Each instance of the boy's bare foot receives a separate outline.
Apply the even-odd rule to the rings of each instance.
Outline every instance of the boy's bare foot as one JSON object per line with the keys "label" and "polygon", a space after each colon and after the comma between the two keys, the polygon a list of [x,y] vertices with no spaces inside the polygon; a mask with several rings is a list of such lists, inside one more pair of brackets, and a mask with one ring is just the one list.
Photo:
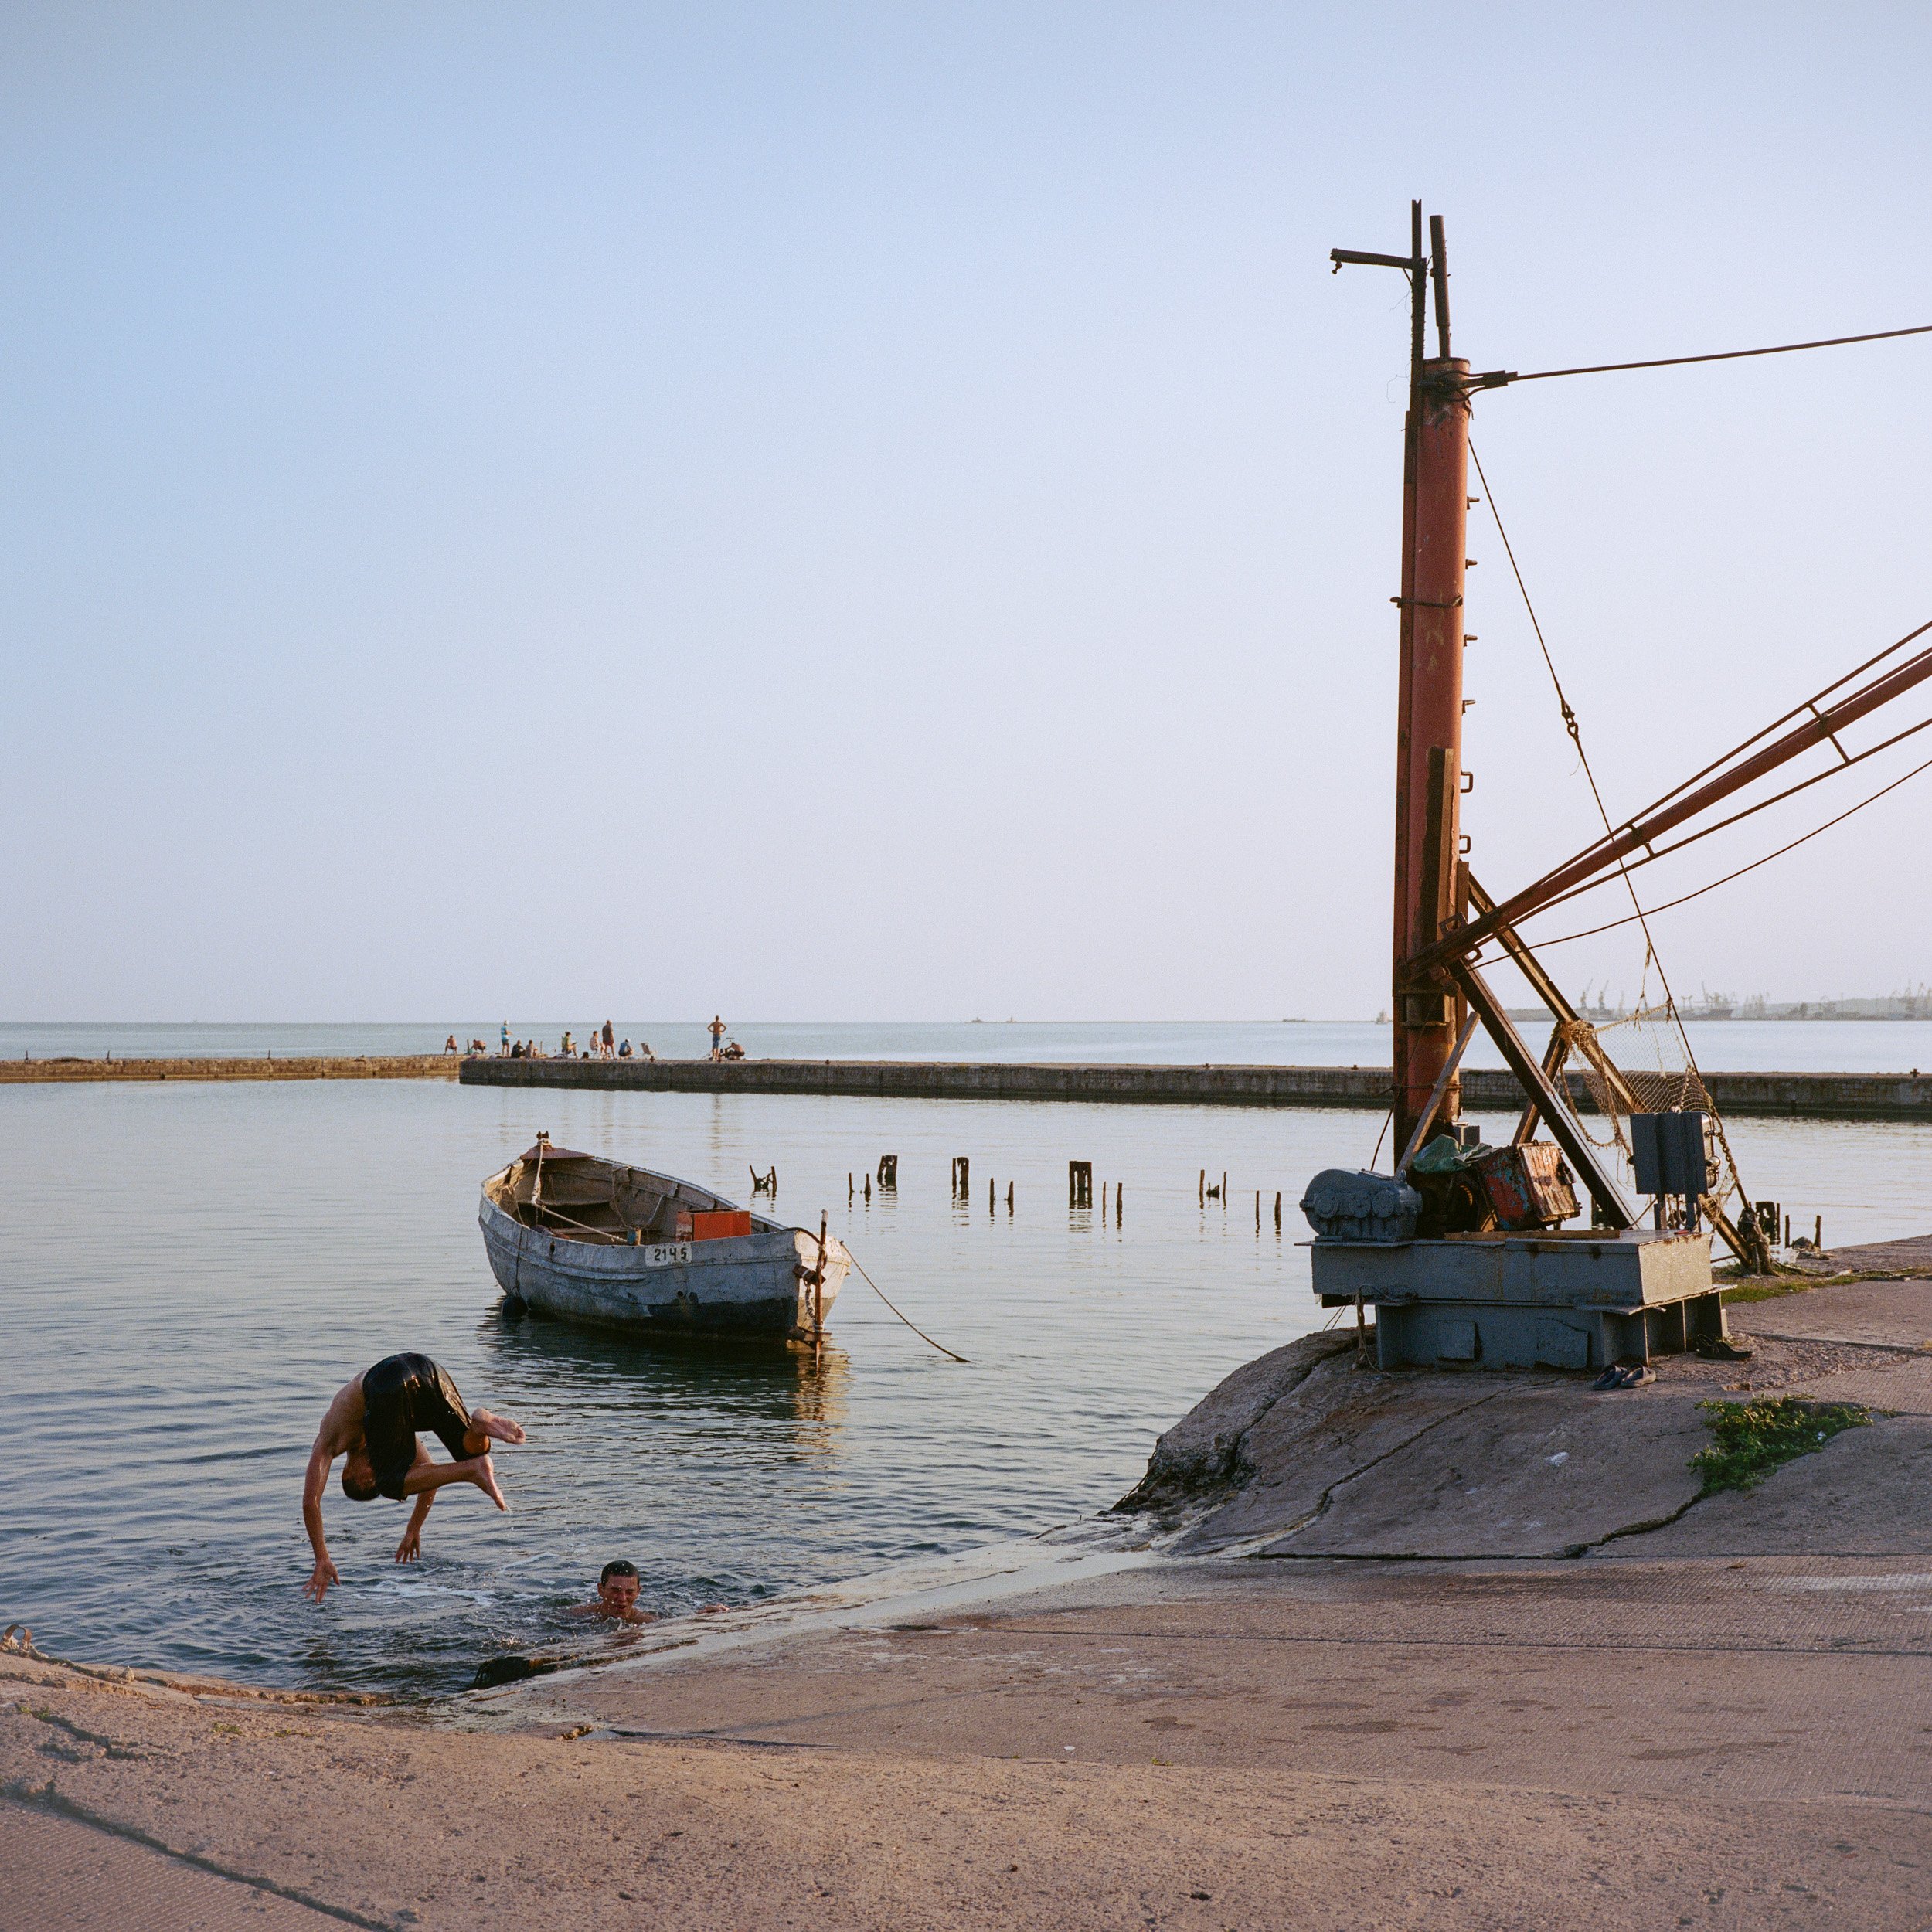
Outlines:
{"label": "boy's bare foot", "polygon": [[522,1427],[509,1419],[497,1416],[492,1412],[479,1407],[471,1410],[470,1422],[472,1428],[481,1430],[487,1438],[513,1446],[523,1444],[526,1439],[526,1431]]}
{"label": "boy's bare foot", "polygon": [[493,1501],[500,1510],[508,1512],[509,1506],[498,1485],[490,1457],[486,1454],[477,1459],[478,1467],[473,1479],[478,1488]]}

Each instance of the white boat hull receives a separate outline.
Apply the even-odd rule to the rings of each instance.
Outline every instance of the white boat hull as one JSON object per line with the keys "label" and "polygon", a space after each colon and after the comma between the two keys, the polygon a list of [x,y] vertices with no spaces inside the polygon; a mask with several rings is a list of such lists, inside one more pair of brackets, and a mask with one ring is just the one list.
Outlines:
{"label": "white boat hull", "polygon": [[851,1264],[843,1243],[828,1235],[820,1283],[818,1236],[754,1216],[751,1233],[710,1240],[665,1242],[645,1236],[631,1243],[587,1240],[524,1223],[491,1197],[511,1169],[485,1182],[478,1217],[492,1272],[505,1297],[554,1318],[637,1333],[672,1337],[740,1335],[809,1341],[827,1324]]}

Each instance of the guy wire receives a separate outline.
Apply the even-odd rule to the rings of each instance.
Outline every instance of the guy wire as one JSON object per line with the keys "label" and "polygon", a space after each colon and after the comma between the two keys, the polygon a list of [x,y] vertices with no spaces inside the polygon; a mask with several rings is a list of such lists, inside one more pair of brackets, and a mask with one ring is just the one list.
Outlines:
{"label": "guy wire", "polygon": [[[1648,909],[1653,913],[1681,906],[1768,863],[1833,827],[1932,767],[1932,760],[1927,760],[1816,828],[1743,866],[1684,895]],[[1597,927],[1536,941],[1537,947],[1543,948],[1620,928],[1643,917],[1641,913]]]}
{"label": "guy wire", "polygon": [[1648,359],[1630,362],[1528,372],[1497,372],[1490,379],[1472,379],[1476,386],[1497,387],[1521,381],[1605,372],[1615,372],[1745,359],[1833,346],[1848,345],[1930,333],[1932,325],[1923,325],[1833,338],[1825,338],[1748,349]]}
{"label": "guy wire", "polygon": [[[1574,744],[1607,837],[1614,832],[1581,740],[1578,721],[1563,692],[1492,489],[1471,438],[1469,452],[1546,665],[1563,714],[1566,727]],[[1655,964],[1665,997],[1666,1007],[1692,1073],[1706,1094],[1709,1093],[1682,1022],[1664,963],[1656,951],[1645,913],[1627,869],[1620,860],[1617,868],[1625,884],[1645,942],[1647,961]],[[1729,1145],[1722,1114],[1713,1106],[1712,1114],[1719,1141],[1741,1200],[1750,1202]]]}

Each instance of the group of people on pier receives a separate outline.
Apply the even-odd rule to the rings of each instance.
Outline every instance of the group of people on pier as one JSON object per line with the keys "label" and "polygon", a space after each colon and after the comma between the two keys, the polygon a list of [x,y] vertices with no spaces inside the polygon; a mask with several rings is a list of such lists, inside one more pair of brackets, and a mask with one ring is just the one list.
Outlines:
{"label": "group of people on pier", "polygon": [[[648,1042],[640,1041],[634,1047],[629,1038],[617,1039],[611,1021],[607,1019],[600,1028],[592,1027],[587,1042],[579,1043],[568,1029],[563,1032],[556,1058],[592,1060],[618,1060],[633,1057],[654,1061],[656,1057]],[[498,1056],[512,1059],[546,1059],[553,1057],[540,1040],[512,1039],[506,1021],[501,1026]],[[485,1049],[481,1041],[471,1042],[471,1052],[480,1055]],[[445,1051],[455,1051],[453,1036]]]}
{"label": "group of people on pier", "polygon": [[[556,1056],[568,1059],[603,1060],[640,1059],[654,1061],[657,1057],[647,1042],[639,1041],[634,1047],[628,1037],[619,1039],[608,1019],[600,1027],[592,1027],[587,1043],[580,1044],[567,1029],[563,1032]],[[512,1059],[547,1059],[552,1056],[539,1040],[512,1039],[506,1020],[500,1027],[498,1056]],[[746,1057],[743,1048],[734,1039],[726,1040],[726,1028],[720,1016],[715,1015],[707,1030],[711,1039],[709,1057],[714,1062],[739,1060]],[[447,1055],[485,1056],[488,1050],[484,1040],[472,1037],[466,1049],[460,1048],[454,1032],[447,1038],[444,1051]]]}

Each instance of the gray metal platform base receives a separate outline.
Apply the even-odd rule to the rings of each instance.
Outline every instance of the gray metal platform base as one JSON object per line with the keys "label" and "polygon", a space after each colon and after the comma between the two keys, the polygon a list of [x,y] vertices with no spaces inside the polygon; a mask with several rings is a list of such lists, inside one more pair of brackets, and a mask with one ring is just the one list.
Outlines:
{"label": "gray metal platform base", "polygon": [[1315,1290],[1325,1307],[1351,1306],[1358,1300],[1376,1311],[1379,1366],[1594,1369],[1684,1350],[1725,1334],[1722,1296],[1711,1279],[1709,1235],[1635,1230],[1472,1235],[1389,1244],[1318,1239],[1311,1245]]}

